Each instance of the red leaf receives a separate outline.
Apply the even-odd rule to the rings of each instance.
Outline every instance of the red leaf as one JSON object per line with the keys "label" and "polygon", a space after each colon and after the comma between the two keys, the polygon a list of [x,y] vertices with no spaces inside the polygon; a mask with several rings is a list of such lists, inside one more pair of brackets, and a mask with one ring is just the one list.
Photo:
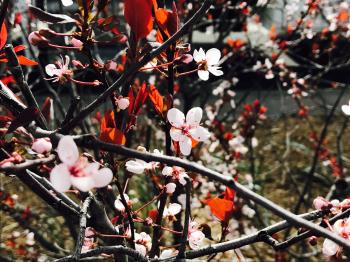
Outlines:
{"label": "red leaf", "polygon": [[5,23],[4,21],[1,27],[0,36],[0,48],[1,50],[4,46],[6,44],[8,35],[7,34],[7,29]]}
{"label": "red leaf", "polygon": [[152,11],[152,0],[125,0],[124,5],[125,5],[124,14],[126,20],[135,36],[137,41],[142,38],[147,36],[153,28]]}
{"label": "red leaf", "polygon": [[234,200],[235,194],[236,192],[232,189],[228,187],[226,187],[226,189],[224,193],[224,199],[232,201]]}
{"label": "red leaf", "polygon": [[53,112],[53,102],[52,98],[48,97],[46,97],[46,98],[41,109],[41,111],[47,122],[50,122],[52,120]]}
{"label": "red leaf", "polygon": [[[155,16],[157,23],[161,30],[165,33],[168,38],[177,32],[179,28],[179,21],[177,13],[176,5],[177,4],[173,3],[173,10],[171,11],[162,8],[158,8],[155,12]],[[157,36],[158,38],[158,33]]]}
{"label": "red leaf", "polygon": [[115,123],[114,112],[110,110],[108,111],[107,111],[102,119],[101,124],[101,126],[100,139],[105,142],[123,145],[125,144],[126,140],[124,133],[115,127]]}
{"label": "red leaf", "polygon": [[20,64],[23,65],[31,66],[38,65],[38,63],[37,62],[27,58],[27,57],[21,55],[17,57],[19,61]]}
{"label": "red leaf", "polygon": [[218,218],[221,222],[227,223],[231,217],[234,210],[234,203],[231,201],[224,199],[218,198],[214,198],[207,201],[206,202],[210,209],[213,215]]}
{"label": "red leaf", "polygon": [[155,86],[151,85],[150,88],[149,93],[149,97],[158,113],[161,115],[162,115],[164,106],[164,98],[160,94]]}
{"label": "red leaf", "polygon": [[145,82],[144,82],[139,90],[137,95],[135,99],[134,106],[134,113],[136,116],[139,112],[141,108],[148,96],[149,91]]}
{"label": "red leaf", "polygon": [[128,114],[131,115],[133,111],[134,104],[135,100],[134,102],[135,98],[134,93],[132,88],[130,88],[129,91],[128,95],[130,106],[129,104],[128,110]]}
{"label": "red leaf", "polygon": [[27,47],[23,45],[19,45],[15,47],[14,46],[14,50],[16,53],[22,51],[26,49]]}

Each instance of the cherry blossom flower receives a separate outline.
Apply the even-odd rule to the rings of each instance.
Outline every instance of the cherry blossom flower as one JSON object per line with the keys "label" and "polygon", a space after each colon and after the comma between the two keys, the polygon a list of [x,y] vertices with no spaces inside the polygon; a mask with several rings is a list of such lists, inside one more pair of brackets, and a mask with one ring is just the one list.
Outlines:
{"label": "cherry blossom flower", "polygon": [[143,232],[139,233],[135,233],[135,246],[136,250],[144,256],[146,256],[147,252],[151,249],[152,245],[152,241],[151,237],[147,233]]}
{"label": "cherry blossom flower", "polygon": [[166,259],[177,256],[178,254],[178,250],[166,249],[162,251],[159,258],[162,259]]}
{"label": "cherry blossom flower", "polygon": [[115,102],[118,107],[120,110],[124,110],[128,108],[130,104],[129,99],[124,97],[119,97],[115,99]]}
{"label": "cherry blossom flower", "polygon": [[324,198],[320,196],[318,196],[318,197],[314,199],[313,204],[314,207],[318,210],[323,210],[327,208],[332,207],[332,204]]}
{"label": "cherry blossom flower", "polygon": [[199,226],[197,222],[193,221],[190,221],[188,231],[188,239],[190,248],[195,250],[200,248],[202,244],[205,237],[205,236],[203,232],[199,230]]}
{"label": "cherry blossom flower", "polygon": [[56,64],[50,64],[46,65],[45,69],[46,73],[52,78],[47,79],[49,80],[53,80],[53,82],[58,82],[63,83],[74,74],[73,73],[68,67],[70,62],[70,60],[69,56],[66,55],[65,57],[65,61],[62,57],[62,63],[59,61],[58,60]]}
{"label": "cherry blossom flower", "polygon": [[210,49],[205,53],[203,49],[201,48],[198,50],[200,51],[194,50],[193,58],[198,65],[198,74],[199,78],[205,81],[209,80],[209,72],[216,76],[220,76],[223,75],[223,71],[219,70],[221,67],[218,66],[219,61],[221,56],[221,51],[216,48],[212,48]]}
{"label": "cherry blossom flower", "polygon": [[347,105],[342,105],[341,110],[342,108],[343,113],[346,115],[350,115],[350,99],[349,102]]}
{"label": "cherry blossom flower", "polygon": [[[349,218],[345,218],[347,219],[340,219],[335,222],[332,229],[335,233],[344,238],[348,240],[350,240],[350,223]],[[342,247],[337,244],[329,239],[325,239],[325,240],[323,244],[322,253],[326,256],[330,257],[336,254],[342,250]]]}
{"label": "cherry blossom flower", "polygon": [[94,228],[88,227],[85,230],[85,235],[82,248],[81,253],[84,253],[88,251],[94,247],[94,238],[95,233],[93,229]]}
{"label": "cherry blossom flower", "polygon": [[141,174],[145,172],[145,170],[151,170],[155,167],[154,166],[152,162],[149,163],[139,159],[134,159],[136,160],[131,160],[127,161],[125,165],[127,170],[132,173],[137,174]]}
{"label": "cherry blossom flower", "polygon": [[168,218],[171,222],[172,221],[176,220],[175,216],[180,212],[182,208],[180,204],[176,203],[171,203],[168,205],[169,206],[164,208],[163,215],[164,218]]}
{"label": "cherry blossom flower", "polygon": [[229,145],[233,148],[233,150],[242,154],[246,154],[248,152],[248,148],[244,145],[245,139],[245,138],[240,135],[238,135],[229,141]]}
{"label": "cherry blossom flower", "polygon": [[31,149],[36,152],[40,154],[44,154],[50,152],[52,148],[52,144],[50,140],[50,138],[47,137],[43,138],[35,139],[32,145]]}
{"label": "cherry blossom flower", "polygon": [[[115,208],[119,211],[121,212],[125,212],[125,207],[121,200],[121,196],[118,196],[114,203]],[[132,203],[130,200],[128,195],[126,194],[124,194],[124,197],[129,207]]]}
{"label": "cherry blossom flower", "polygon": [[61,0],[63,6],[65,6],[65,7],[73,5],[73,0]]}
{"label": "cherry blossom flower", "polygon": [[173,167],[165,166],[162,171],[162,175],[167,176],[172,176],[174,180],[175,179],[178,180],[180,184],[185,185],[186,183],[186,179],[189,179],[189,177],[185,171],[181,168],[176,166]]}
{"label": "cherry blossom flower", "polygon": [[[127,170],[132,173],[137,174],[141,174],[147,170],[152,170],[158,167],[159,163],[157,162],[148,162],[138,159],[134,159],[136,160],[131,160],[127,161],[125,165]],[[139,151],[143,152],[147,152],[147,151],[144,147],[140,146],[136,149]],[[154,154],[162,155],[162,151],[161,153],[158,149],[156,149],[153,151],[153,155]]]}
{"label": "cherry blossom flower", "polygon": [[167,195],[168,194],[172,194],[174,193],[176,188],[176,184],[174,183],[169,183],[165,186],[166,190]]}
{"label": "cherry blossom flower", "polygon": [[188,111],[185,119],[184,114],[179,110],[175,108],[170,109],[167,114],[167,118],[172,126],[170,133],[172,140],[179,143],[181,153],[186,156],[191,153],[192,143],[192,139],[203,142],[207,140],[210,136],[210,134],[206,128],[200,126],[200,122],[202,118],[202,109],[198,107],[195,107]]}
{"label": "cherry blossom flower", "polygon": [[57,191],[62,192],[67,191],[72,185],[82,191],[88,191],[94,188],[106,187],[111,181],[113,177],[112,171],[108,168],[99,169],[100,165],[99,163],[88,163],[87,158],[83,157],[79,157],[79,153],[78,148],[71,136],[63,136],[58,143],[57,151],[59,159],[63,162],[53,168],[50,174],[50,180],[53,186]]}
{"label": "cherry blossom flower", "polygon": [[71,44],[75,47],[79,48],[83,48],[83,42],[78,39],[74,38],[71,39]]}

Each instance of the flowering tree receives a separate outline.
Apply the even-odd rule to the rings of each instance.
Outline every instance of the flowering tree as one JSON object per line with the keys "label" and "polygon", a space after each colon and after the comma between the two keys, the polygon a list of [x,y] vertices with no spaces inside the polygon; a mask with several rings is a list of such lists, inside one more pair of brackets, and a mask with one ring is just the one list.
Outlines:
{"label": "flowering tree", "polygon": [[[212,0],[196,1],[126,0],[122,2],[102,0],[62,0],[56,10],[50,10],[50,1],[14,1],[2,0],[0,14],[0,58],[1,66],[0,97],[0,194],[1,228],[0,261],[77,261],[81,259],[127,261],[181,261],[187,259],[235,261],[255,260],[266,261],[273,257],[277,261],[346,260],[350,250],[349,211],[346,145],[343,141],[350,113],[350,105],[342,101],[347,93],[348,58],[350,21],[350,7],[346,1],[307,0],[284,1],[282,10],[285,20],[280,24],[269,24],[264,19],[279,1],[228,1]],[[268,110],[265,104],[279,103]],[[278,93],[278,103],[270,92]],[[337,116],[337,109],[341,109],[343,115]],[[203,37],[208,43],[198,44]]]}

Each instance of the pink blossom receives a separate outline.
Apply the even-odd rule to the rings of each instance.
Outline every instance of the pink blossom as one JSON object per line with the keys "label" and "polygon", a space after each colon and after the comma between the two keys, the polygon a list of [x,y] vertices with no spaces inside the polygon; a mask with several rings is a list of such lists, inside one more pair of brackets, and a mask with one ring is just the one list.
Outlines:
{"label": "pink blossom", "polygon": [[199,226],[197,222],[193,221],[192,220],[189,224],[188,233],[188,239],[190,247],[190,248],[195,250],[200,248],[202,244],[205,237],[204,233],[203,232],[199,230]]}
{"label": "pink blossom", "polygon": [[29,42],[34,46],[38,46],[40,44],[46,44],[50,41],[47,39],[38,32],[40,31],[34,31],[30,33],[28,37]]}
{"label": "pink blossom", "polygon": [[203,49],[201,48],[198,50],[200,51],[194,50],[193,58],[198,65],[198,74],[199,78],[205,81],[209,80],[209,72],[216,76],[220,76],[223,75],[223,71],[219,70],[221,67],[218,66],[219,60],[220,62],[221,52],[216,48],[212,48],[210,49],[205,53]]}
{"label": "pink blossom", "polygon": [[120,97],[116,99],[116,103],[119,109],[124,110],[128,108],[130,104],[129,99],[124,97]]}
{"label": "pink blossom", "polygon": [[318,210],[322,210],[331,206],[332,206],[332,204],[324,198],[320,196],[318,196],[318,197],[314,199],[313,203],[314,207]]}
{"label": "pink blossom", "polygon": [[179,143],[181,153],[186,156],[191,153],[192,143],[192,139],[199,141],[206,141],[210,136],[210,134],[206,128],[200,126],[200,122],[202,118],[202,109],[198,107],[195,107],[188,111],[185,119],[184,114],[179,110],[175,108],[170,109],[167,114],[167,118],[172,126],[170,133],[172,140]]}
{"label": "pink blossom", "polygon": [[50,138],[47,137],[43,138],[35,139],[32,145],[31,149],[36,152],[40,154],[44,154],[50,152],[52,148],[52,144],[50,140]]}
{"label": "pink blossom", "polygon": [[175,179],[178,180],[180,184],[185,185],[186,183],[186,179],[189,179],[189,177],[185,171],[181,168],[176,166],[173,167],[165,166],[162,171],[162,175],[167,176],[172,176],[174,180]]}
{"label": "pink blossom", "polygon": [[[121,196],[118,196],[114,203],[114,205],[117,210],[121,212],[125,212],[125,207],[121,200]],[[124,197],[128,205],[130,205],[133,203],[130,200],[128,195],[126,194],[124,194]]]}
{"label": "pink blossom", "polygon": [[72,185],[82,191],[88,191],[94,188],[106,187],[111,181],[113,177],[112,171],[108,168],[99,169],[100,165],[99,163],[88,163],[87,159],[84,157],[79,158],[79,151],[72,137],[70,136],[65,136],[58,142],[57,152],[62,163],[53,168],[50,174],[50,180],[54,188],[58,191],[63,192],[68,190]]}
{"label": "pink blossom", "polygon": [[[347,219],[340,219],[335,222],[332,228],[332,231],[342,237],[348,240],[350,240],[350,223],[349,218],[345,218]],[[326,256],[333,256],[342,250],[342,247],[337,244],[329,239],[325,239],[324,243],[323,244],[322,253]]]}
{"label": "pink blossom", "polygon": [[152,245],[152,241],[151,237],[147,233],[143,232],[139,233],[135,233],[135,246],[136,250],[142,254],[144,256],[146,256],[148,251],[151,249]]}
{"label": "pink blossom", "polygon": [[[69,55],[68,57],[66,54],[65,59],[65,61],[62,57],[62,63],[59,61],[58,60],[56,64],[50,64],[46,65],[45,69],[46,73],[52,78],[47,79],[49,80],[53,80],[53,82],[60,82],[60,83],[64,82],[69,78],[72,76],[73,72],[68,68],[70,61]],[[58,65],[58,69],[57,67]]]}
{"label": "pink blossom", "polygon": [[166,206],[163,212],[163,216],[164,218],[168,218],[170,220],[175,220],[175,216],[179,213],[180,213],[182,208],[180,204],[176,203],[170,203],[167,208]]}
{"label": "pink blossom", "polygon": [[345,105],[342,105],[341,110],[342,108],[343,113],[346,115],[350,115],[350,100],[349,103]]}
{"label": "pink blossom", "polygon": [[174,183],[169,183],[165,186],[166,190],[167,195],[168,194],[172,194],[174,193],[176,188],[176,184]]}
{"label": "pink blossom", "polygon": [[138,174],[142,174],[145,170],[152,170],[153,168],[153,167],[152,163],[149,163],[139,159],[135,159],[137,160],[131,160],[127,161],[125,165],[127,170],[132,173]]}
{"label": "pink blossom", "polygon": [[178,250],[166,249],[162,251],[159,258],[162,259],[166,259],[177,256],[178,254]]}
{"label": "pink blossom", "polygon": [[72,38],[71,43],[74,47],[82,48],[83,46],[83,42],[75,38]]}

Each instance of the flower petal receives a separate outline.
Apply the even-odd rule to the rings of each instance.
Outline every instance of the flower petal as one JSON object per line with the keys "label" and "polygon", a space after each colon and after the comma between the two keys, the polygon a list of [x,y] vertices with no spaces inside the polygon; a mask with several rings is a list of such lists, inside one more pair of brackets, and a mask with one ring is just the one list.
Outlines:
{"label": "flower petal", "polygon": [[128,98],[121,98],[117,100],[118,107],[122,110],[124,110],[129,107],[130,103]]}
{"label": "flower petal", "polygon": [[142,174],[147,166],[147,163],[145,161],[137,159],[138,160],[131,160],[127,161],[125,165],[127,170],[132,173],[138,174]]}
{"label": "flower petal", "polygon": [[199,107],[195,107],[191,109],[190,109],[187,114],[186,117],[186,123],[191,126],[189,127],[194,127],[198,126],[202,118],[203,112],[203,110]]}
{"label": "flower petal", "polygon": [[328,239],[325,239],[324,243],[323,244],[322,252],[324,255],[329,257],[335,255],[338,250],[339,246],[334,242]]}
{"label": "flower petal", "polygon": [[98,170],[100,166],[100,164],[96,162],[92,162],[94,163],[90,163],[84,168],[84,172],[88,175],[92,176],[97,174],[98,172]]}
{"label": "flower petal", "polygon": [[64,192],[68,190],[71,186],[70,173],[66,164],[62,163],[53,168],[51,171],[50,176],[50,180],[52,184],[52,185],[56,190],[60,192]]}
{"label": "flower petal", "polygon": [[167,114],[167,118],[171,125],[175,127],[180,128],[184,125],[185,117],[183,113],[179,110],[175,108],[171,108],[168,112]]}
{"label": "flower petal", "polygon": [[171,176],[173,172],[173,168],[168,166],[165,166],[162,171],[162,175],[167,176]]}
{"label": "flower petal", "polygon": [[346,115],[350,115],[350,105],[343,105],[341,108],[344,114]]}
{"label": "flower petal", "polygon": [[189,131],[191,135],[194,139],[198,141],[202,141],[202,142],[207,140],[211,135],[209,131],[205,128],[201,126],[197,126],[199,127],[191,129]]}
{"label": "flower petal", "polygon": [[166,193],[168,194],[172,194],[174,193],[176,188],[176,184],[171,182],[171,183],[166,184],[165,189],[166,187]]}
{"label": "flower petal", "polygon": [[86,192],[94,188],[94,180],[92,176],[77,177],[71,176],[71,179],[72,185],[81,191]]}
{"label": "flower petal", "polygon": [[190,138],[185,136],[182,137],[184,138],[180,141],[179,142],[180,150],[182,154],[186,156],[190,155],[192,146],[192,142]]}
{"label": "flower petal", "polygon": [[220,76],[224,74],[222,70],[218,70],[222,67],[212,66],[208,66],[208,71],[214,75],[216,76]]}
{"label": "flower petal", "polygon": [[61,161],[66,164],[70,166],[72,166],[78,161],[79,157],[79,152],[77,147],[72,137],[70,136],[63,136],[58,143],[57,152]]}
{"label": "flower petal", "polygon": [[206,53],[205,57],[208,65],[217,65],[220,59],[221,55],[221,53],[219,49],[215,48],[210,48]]}
{"label": "flower petal", "polygon": [[203,49],[201,47],[198,52],[196,49],[194,51],[193,58],[197,63],[202,61],[206,59],[205,53]]}
{"label": "flower petal", "polygon": [[168,208],[168,212],[172,215],[176,215],[177,214],[181,211],[182,207],[180,204],[176,203],[170,203]]}
{"label": "flower petal", "polygon": [[180,141],[182,136],[183,136],[182,131],[180,129],[172,127],[170,130],[170,135],[172,139],[172,140],[176,141]]}
{"label": "flower petal", "polygon": [[57,68],[56,67],[54,64],[49,64],[45,66],[45,71],[47,74],[48,75],[52,77],[52,76],[56,75]]}
{"label": "flower petal", "polygon": [[205,70],[198,70],[198,75],[201,80],[206,81],[209,79],[209,72]]}
{"label": "flower petal", "polygon": [[99,170],[97,174],[93,175],[94,183],[96,184],[93,186],[99,188],[107,186],[112,180],[113,178],[113,174],[111,170],[112,169],[107,168],[103,168]]}
{"label": "flower petal", "polygon": [[205,237],[204,233],[201,231],[195,231],[189,235],[188,239],[190,248],[194,250],[199,249],[201,247],[203,240]]}

